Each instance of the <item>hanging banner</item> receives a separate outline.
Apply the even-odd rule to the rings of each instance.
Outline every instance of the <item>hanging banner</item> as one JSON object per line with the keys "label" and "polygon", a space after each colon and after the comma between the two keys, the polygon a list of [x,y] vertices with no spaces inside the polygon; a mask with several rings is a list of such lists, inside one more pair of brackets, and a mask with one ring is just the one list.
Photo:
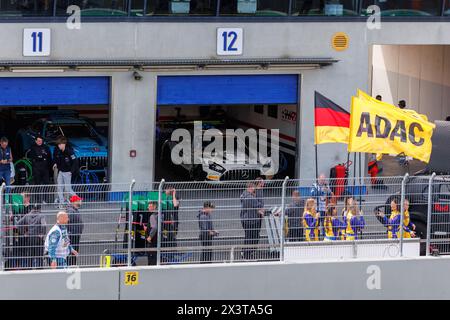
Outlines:
{"label": "hanging banner", "polygon": [[430,158],[432,147],[432,143],[431,139],[435,125],[427,121],[423,116],[412,110],[403,110],[387,103],[376,100],[361,91],[358,91],[358,97],[352,97],[350,124],[350,136],[348,148],[348,152],[360,152],[382,154],[403,154],[428,163]]}

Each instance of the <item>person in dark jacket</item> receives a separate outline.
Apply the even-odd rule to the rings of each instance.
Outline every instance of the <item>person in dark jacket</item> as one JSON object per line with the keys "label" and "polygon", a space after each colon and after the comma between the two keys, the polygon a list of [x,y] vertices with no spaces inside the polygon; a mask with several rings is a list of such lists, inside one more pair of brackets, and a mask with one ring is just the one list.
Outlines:
{"label": "person in dark jacket", "polygon": [[162,229],[162,240],[161,247],[176,247],[176,237],[178,230],[179,220],[178,215],[179,205],[179,201],[177,197],[175,188],[165,188],[165,198],[163,198],[164,204],[162,207],[163,214]]}
{"label": "person in dark jacket", "polygon": [[22,217],[17,223],[17,227],[19,230],[20,237],[24,255],[22,266],[27,269],[34,268],[40,268],[43,266],[44,246],[44,242],[46,234],[46,223],[45,218],[41,213],[41,208],[39,204],[34,205],[32,210]]}
{"label": "person in dark jacket", "polygon": [[255,245],[259,242],[259,236],[261,225],[261,220],[264,215],[263,203],[261,198],[257,196],[256,189],[257,191],[257,185],[253,182],[249,182],[246,190],[242,193],[240,197],[241,205],[241,210],[240,215],[242,226],[244,230],[245,235],[243,255],[245,259],[249,259],[255,256],[255,249],[248,246]]}
{"label": "person in dark jacket", "polygon": [[212,241],[214,236],[218,235],[218,232],[214,230],[211,217],[211,214],[215,207],[215,205],[209,201],[205,201],[203,205],[203,209],[200,210],[198,215],[199,227],[200,232],[199,237],[203,247],[201,258],[201,263],[211,263],[213,255],[213,251],[208,247],[212,246]]}
{"label": "person in dark jacket", "polygon": [[53,170],[57,169],[58,171],[57,181],[58,187],[58,198],[60,207],[65,203],[64,195],[64,191],[70,194],[70,196],[76,195],[71,186],[72,182],[72,174],[78,171],[78,162],[73,150],[67,145],[68,142],[66,137],[62,136],[57,139],[57,146],[54,150],[53,159]]}
{"label": "person in dark jacket", "polygon": [[148,261],[148,265],[157,265],[157,252],[155,248],[157,248],[158,234],[158,206],[156,201],[150,201],[148,205],[149,218],[146,230],[146,240],[148,244],[147,247],[153,250],[147,252]]}
{"label": "person in dark jacket", "polygon": [[[48,146],[43,143],[43,139],[41,136],[37,136],[35,140],[35,144],[31,147],[27,157],[31,160],[32,165],[33,181],[34,185],[38,186],[41,185],[48,185],[50,182],[50,171],[52,163],[51,152]],[[36,198],[36,202],[49,201],[42,195],[42,191],[37,193]]]}
{"label": "person in dark jacket", "polygon": [[[66,212],[68,213],[69,217],[69,222],[67,226],[67,230],[72,248],[78,252],[80,252],[80,242],[84,227],[82,216],[79,210],[82,204],[82,198],[74,194],[70,199],[70,204],[67,208]],[[68,261],[68,265],[77,265],[77,256],[69,256]]]}
{"label": "person in dark jacket", "polygon": [[11,164],[13,160],[11,149],[8,145],[9,141],[6,137],[1,137],[0,140],[0,181],[3,179],[7,187],[8,186],[9,186],[11,182]]}
{"label": "person in dark jacket", "polygon": [[293,242],[301,241],[303,236],[303,230],[301,224],[301,222],[304,210],[304,201],[301,199],[299,191],[296,190],[292,192],[292,198],[293,202],[290,204],[286,210],[286,215],[288,218],[288,237],[289,241],[295,241]]}

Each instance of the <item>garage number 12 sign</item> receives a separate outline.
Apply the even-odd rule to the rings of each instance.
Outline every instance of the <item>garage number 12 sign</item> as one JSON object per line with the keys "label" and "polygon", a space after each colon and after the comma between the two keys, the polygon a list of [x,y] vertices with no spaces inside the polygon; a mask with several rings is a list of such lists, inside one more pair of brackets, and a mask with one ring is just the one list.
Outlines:
{"label": "garage number 12 sign", "polygon": [[50,29],[46,29],[38,28],[40,29],[29,28],[25,28],[23,34],[23,56],[49,56],[50,52],[51,34]]}
{"label": "garage number 12 sign", "polygon": [[243,28],[217,28],[217,55],[223,55],[221,56],[230,55],[242,55],[243,51]]}

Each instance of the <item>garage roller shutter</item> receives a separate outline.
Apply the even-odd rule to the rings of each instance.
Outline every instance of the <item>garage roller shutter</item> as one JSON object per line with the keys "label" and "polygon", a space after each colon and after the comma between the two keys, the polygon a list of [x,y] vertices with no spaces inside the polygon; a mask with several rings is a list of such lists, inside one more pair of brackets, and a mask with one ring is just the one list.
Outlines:
{"label": "garage roller shutter", "polygon": [[100,105],[109,104],[109,77],[22,77],[18,78],[12,77],[2,77],[0,80],[0,106],[38,106],[61,105]]}
{"label": "garage roller shutter", "polygon": [[187,105],[210,104],[296,104],[298,101],[298,75],[219,75],[217,76],[164,76],[158,77],[158,95],[157,97],[158,105]]}

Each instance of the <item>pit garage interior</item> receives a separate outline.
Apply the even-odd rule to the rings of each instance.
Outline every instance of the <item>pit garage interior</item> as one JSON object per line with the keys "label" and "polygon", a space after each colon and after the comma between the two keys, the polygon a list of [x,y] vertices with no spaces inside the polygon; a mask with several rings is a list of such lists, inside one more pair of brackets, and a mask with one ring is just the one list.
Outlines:
{"label": "pit garage interior", "polygon": [[[34,142],[36,135],[42,135],[46,144],[53,150],[53,142],[58,135],[65,135],[69,139],[69,143],[74,149],[79,161],[80,173],[72,178],[74,183],[87,182],[104,182],[108,177],[108,143],[109,127],[110,81],[109,77],[40,77],[0,77],[0,135],[8,138],[13,154],[16,175],[13,184],[33,184],[32,171],[26,161],[27,151]],[[50,172],[51,180],[54,175]]]}
{"label": "pit garage interior", "polygon": [[[400,100],[405,100],[406,108],[414,110],[427,116],[429,121],[444,120],[450,115],[450,45],[373,45],[372,51],[371,88],[373,97],[381,94],[382,100],[397,106]],[[425,168],[426,164],[417,160],[410,161],[408,166],[402,165],[394,156],[384,156],[382,161],[383,167],[382,176],[393,176],[402,175],[409,171],[410,175]]]}
{"label": "pit garage interior", "polygon": [[[257,168],[251,168],[241,164],[231,164],[224,160],[217,174],[210,167],[208,172],[199,165],[175,165],[170,158],[171,147],[169,142],[173,131],[178,128],[184,128],[191,132],[194,127],[194,121],[202,121],[203,130],[214,128],[223,132],[227,129],[256,129],[267,129],[267,140],[270,144],[270,129],[279,129],[279,169],[277,173],[265,178],[283,178],[287,176],[292,178],[297,176],[298,142],[299,118],[299,74],[273,74],[271,75],[218,75],[184,76],[159,76],[157,80],[157,98],[155,146],[155,177],[156,181],[162,178],[170,181],[191,180],[244,180],[253,179],[261,175],[261,171]],[[249,140],[245,138],[245,145],[249,147]],[[259,135],[258,139],[266,139]]]}

